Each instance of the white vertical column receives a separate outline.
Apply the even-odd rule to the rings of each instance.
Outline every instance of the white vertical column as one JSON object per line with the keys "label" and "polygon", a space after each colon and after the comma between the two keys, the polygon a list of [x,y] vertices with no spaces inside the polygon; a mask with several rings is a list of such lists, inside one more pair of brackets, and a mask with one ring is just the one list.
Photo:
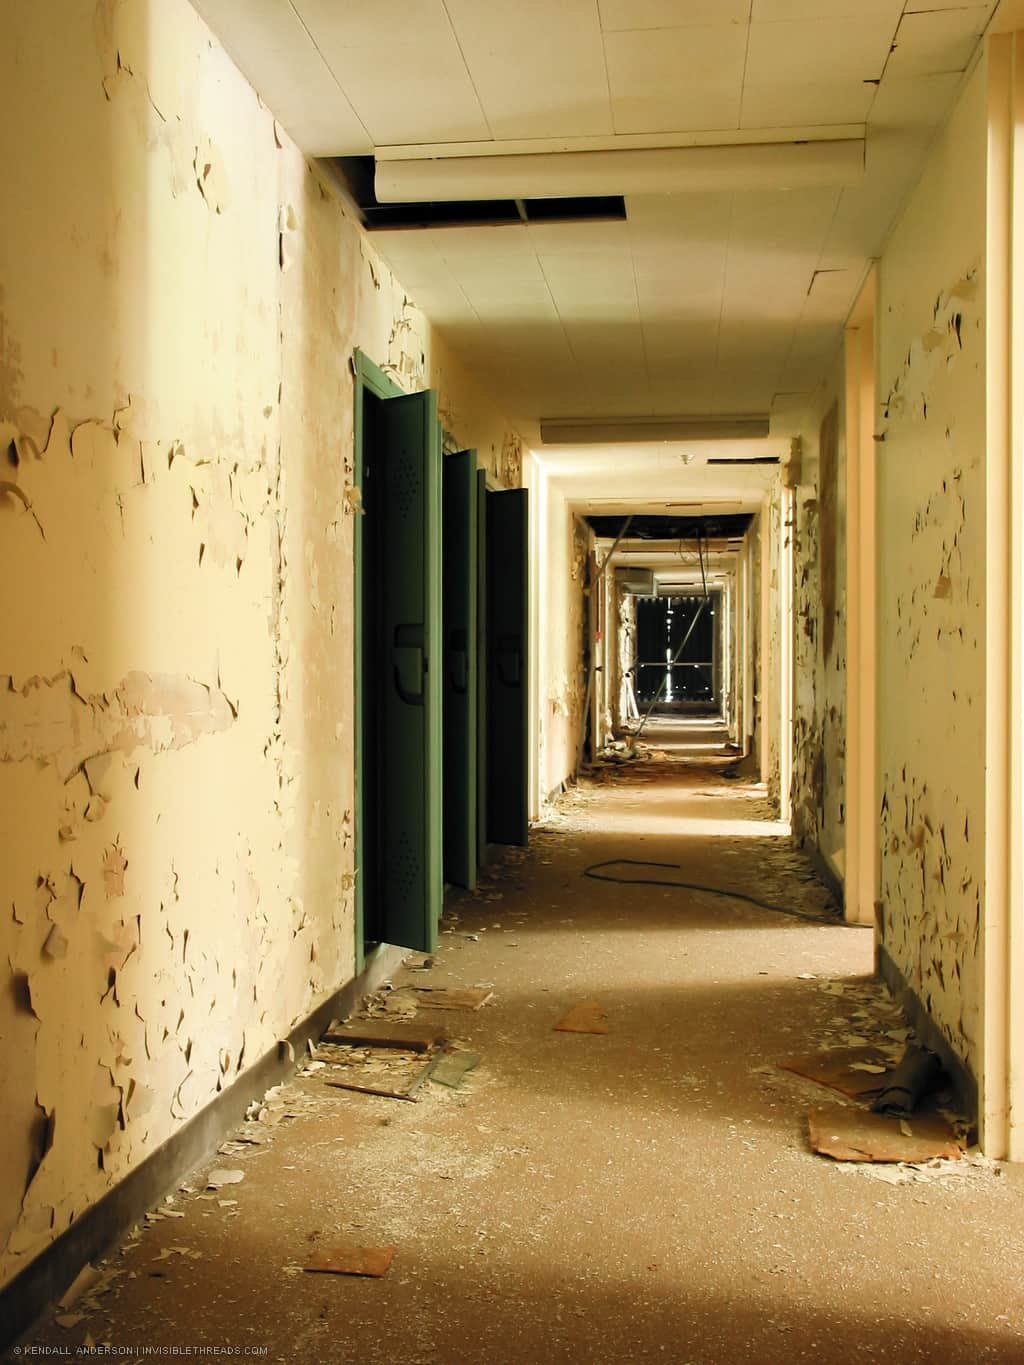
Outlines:
{"label": "white vertical column", "polygon": [[1024,323],[1024,270],[1015,250],[1024,226],[1024,34],[996,35],[989,41],[986,351],[986,709],[985,898],[982,923],[983,1021],[979,1116],[983,1149],[990,1157],[1024,1159],[1024,943],[1022,874],[1021,709],[1024,702],[1021,672],[1022,606],[1022,423],[1024,419],[1024,348],[1013,344]]}
{"label": "white vertical column", "polygon": [[780,674],[779,697],[780,706],[779,715],[780,816],[783,822],[790,822],[792,807],[793,738],[793,665],[794,643],[794,555],[795,489],[784,486],[781,491],[780,543],[779,550],[779,609],[780,621],[779,660]]}
{"label": "white vertical column", "polygon": [[741,562],[741,605],[743,634],[742,657],[743,680],[742,687],[742,729],[741,746],[745,757],[749,754],[753,736],[754,718],[754,642],[753,619],[754,602],[753,591],[753,548],[749,529],[744,540],[744,546]]}
{"label": "white vertical column", "polygon": [[855,923],[873,924],[878,875],[877,686],[876,622],[877,618],[876,461],[874,434],[874,323],[877,276],[873,267],[852,312],[846,332],[847,606],[846,790],[847,834],[844,895],[846,919]]}

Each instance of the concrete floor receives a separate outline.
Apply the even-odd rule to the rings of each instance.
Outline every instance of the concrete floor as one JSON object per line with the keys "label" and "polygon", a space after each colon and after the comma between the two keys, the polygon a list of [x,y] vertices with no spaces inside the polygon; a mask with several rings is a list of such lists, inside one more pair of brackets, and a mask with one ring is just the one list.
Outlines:
{"label": "concrete floor", "polygon": [[[583,878],[585,866],[621,856],[681,865],[656,875],[740,889],[786,909],[820,913],[829,897],[769,818],[763,790],[723,778],[719,733],[708,727],[660,727],[646,735],[668,758],[633,764],[581,789],[477,891],[452,901],[433,970],[396,976],[394,984],[493,985],[494,999],[478,1012],[431,1014],[483,1059],[459,1091],[427,1083],[417,1104],[328,1089],[317,1072],[272,1097],[260,1141],[210,1161],[245,1172],[241,1184],[206,1193],[204,1166],[156,1219],[106,1264],[106,1276],[65,1318],[31,1333],[32,1345],[208,1345],[265,1350],[270,1361],[426,1364],[456,1362],[933,1362],[1024,1361],[1022,1172],[975,1160],[925,1170],[839,1165],[808,1150],[805,1110],[836,1096],[775,1067],[777,1059],[853,1034],[875,1036],[899,1023],[872,978],[871,932],[790,917],[713,895],[649,886],[622,887]],[[301,1270],[312,1250],[341,1241],[398,1248],[384,1279],[310,1275]],[[607,1036],[553,1032],[553,1024],[576,1001],[601,1002],[611,1025]]]}

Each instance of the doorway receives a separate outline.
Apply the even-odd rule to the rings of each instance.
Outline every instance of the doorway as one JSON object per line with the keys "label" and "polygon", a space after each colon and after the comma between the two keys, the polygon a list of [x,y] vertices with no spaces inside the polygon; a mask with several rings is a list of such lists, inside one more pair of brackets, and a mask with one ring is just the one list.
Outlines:
{"label": "doorway", "polygon": [[702,716],[719,714],[722,704],[720,649],[721,592],[712,590],[706,600],[702,592],[668,597],[646,596],[636,598],[636,635],[637,639],[636,698],[642,708],[656,702],[656,710]]}
{"label": "doorway", "polygon": [[405,393],[359,351],[355,359],[355,452],[362,506],[355,525],[356,927],[357,971],[377,945],[386,942],[429,952],[435,949],[445,883],[471,889],[489,843],[526,844],[528,832],[528,494],[522,489],[488,491],[472,450],[443,455],[435,392]]}

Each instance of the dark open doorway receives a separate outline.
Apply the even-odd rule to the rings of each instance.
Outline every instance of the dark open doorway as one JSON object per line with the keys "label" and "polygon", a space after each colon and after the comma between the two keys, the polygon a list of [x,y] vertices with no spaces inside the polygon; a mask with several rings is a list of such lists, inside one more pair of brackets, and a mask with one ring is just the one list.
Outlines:
{"label": "dark open doorway", "polygon": [[698,715],[716,714],[721,708],[719,653],[720,649],[721,591],[712,590],[705,607],[703,593],[663,597],[646,596],[637,599],[637,644],[636,691],[638,704],[645,706],[657,700],[657,710]]}

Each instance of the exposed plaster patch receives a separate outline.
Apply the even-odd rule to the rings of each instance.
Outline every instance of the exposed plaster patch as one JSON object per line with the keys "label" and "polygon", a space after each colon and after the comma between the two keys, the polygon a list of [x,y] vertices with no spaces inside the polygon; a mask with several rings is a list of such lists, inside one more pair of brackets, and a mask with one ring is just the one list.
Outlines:
{"label": "exposed plaster patch", "polygon": [[157,752],[196,742],[201,736],[229,729],[234,719],[227,697],[219,690],[194,680],[173,675],[129,674],[111,694],[82,695],[76,688],[73,671],[65,670],[51,678],[33,678],[16,690],[10,676],[0,678],[0,762],[34,761],[54,764],[64,780],[97,755],[119,752],[128,755],[141,746]]}
{"label": "exposed plaster patch", "polygon": [[223,213],[228,204],[228,187],[226,174],[219,150],[208,138],[204,138],[197,147],[193,163],[197,187],[213,212],[219,215]]}

